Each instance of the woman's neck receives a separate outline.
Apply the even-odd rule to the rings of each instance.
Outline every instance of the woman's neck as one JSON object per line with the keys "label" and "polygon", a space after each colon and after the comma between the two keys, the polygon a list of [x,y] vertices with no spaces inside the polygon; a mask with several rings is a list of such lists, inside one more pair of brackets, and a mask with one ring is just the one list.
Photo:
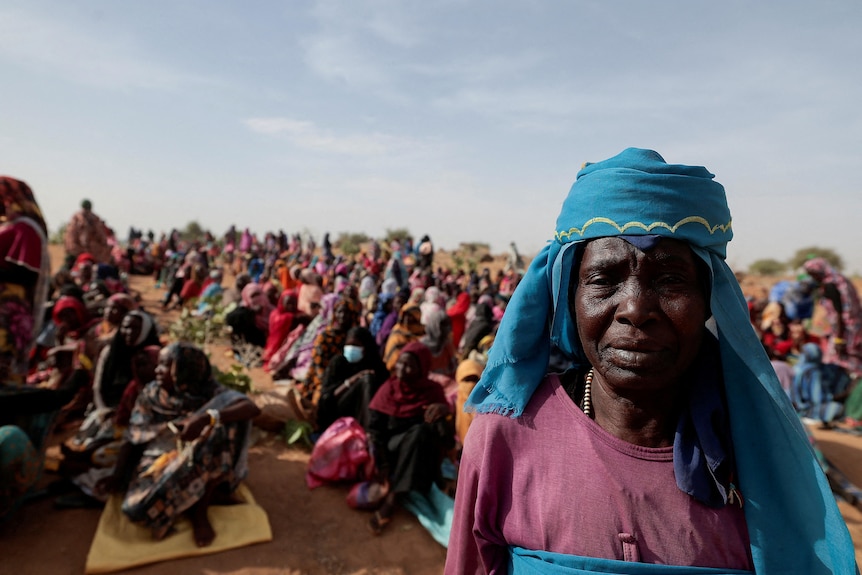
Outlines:
{"label": "woman's neck", "polygon": [[614,436],[631,444],[653,448],[672,446],[678,420],[678,391],[674,388],[667,390],[626,396],[615,393],[602,384],[597,377],[593,379],[590,392],[591,416],[598,425]]}

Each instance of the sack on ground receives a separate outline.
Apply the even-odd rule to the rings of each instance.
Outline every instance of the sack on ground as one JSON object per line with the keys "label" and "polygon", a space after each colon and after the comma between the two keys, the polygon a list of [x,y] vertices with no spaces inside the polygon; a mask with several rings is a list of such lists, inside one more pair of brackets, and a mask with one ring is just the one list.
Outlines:
{"label": "sack on ground", "polygon": [[313,489],[327,483],[333,483],[361,481],[372,475],[374,467],[373,459],[369,451],[365,431],[355,418],[343,417],[332,423],[320,437],[316,443],[311,454],[306,475],[306,481],[309,488]]}

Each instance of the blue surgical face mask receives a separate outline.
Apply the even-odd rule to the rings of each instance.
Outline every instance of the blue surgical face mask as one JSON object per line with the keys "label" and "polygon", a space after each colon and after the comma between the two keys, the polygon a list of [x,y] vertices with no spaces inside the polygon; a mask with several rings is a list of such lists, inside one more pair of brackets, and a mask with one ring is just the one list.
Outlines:
{"label": "blue surgical face mask", "polygon": [[343,350],[343,354],[347,361],[351,363],[356,363],[363,359],[364,352],[364,348],[360,346],[349,345],[345,345]]}

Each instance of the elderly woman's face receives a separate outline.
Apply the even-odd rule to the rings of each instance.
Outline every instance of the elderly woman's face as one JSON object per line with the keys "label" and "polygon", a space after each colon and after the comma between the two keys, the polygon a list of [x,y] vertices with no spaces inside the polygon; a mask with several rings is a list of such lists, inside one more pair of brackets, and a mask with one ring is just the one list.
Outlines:
{"label": "elderly woman's face", "polygon": [[585,354],[600,379],[614,390],[656,390],[674,386],[696,357],[700,348],[708,309],[705,293],[699,278],[695,256],[686,243],[664,238],[651,250],[644,252],[620,238],[600,238],[586,245],[578,275],[572,280],[577,282],[573,305],[579,335]]}

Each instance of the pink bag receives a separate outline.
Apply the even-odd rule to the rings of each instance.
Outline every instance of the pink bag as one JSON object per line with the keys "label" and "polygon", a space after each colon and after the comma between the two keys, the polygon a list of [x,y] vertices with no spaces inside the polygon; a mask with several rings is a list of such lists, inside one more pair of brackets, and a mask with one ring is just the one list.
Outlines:
{"label": "pink bag", "polygon": [[361,481],[373,475],[374,469],[373,459],[368,449],[366,433],[357,420],[351,417],[343,417],[332,423],[319,438],[312,451],[306,475],[306,481],[309,488],[313,489],[327,483]]}

